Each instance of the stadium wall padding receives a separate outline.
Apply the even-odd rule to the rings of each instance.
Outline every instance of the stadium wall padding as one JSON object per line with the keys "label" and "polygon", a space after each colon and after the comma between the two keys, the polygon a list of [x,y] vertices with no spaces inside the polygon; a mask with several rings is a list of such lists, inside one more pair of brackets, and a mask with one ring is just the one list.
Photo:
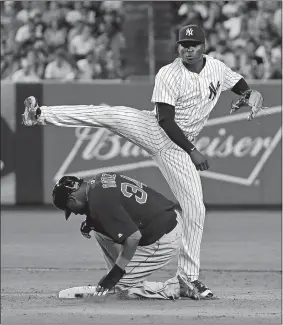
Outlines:
{"label": "stadium wall padding", "polygon": [[16,184],[15,161],[15,157],[16,149],[15,151],[16,137],[16,128],[15,105],[15,84],[9,83],[1,83],[1,203],[10,204],[16,204]]}
{"label": "stadium wall padding", "polygon": [[[64,128],[51,126],[27,128],[21,124],[24,98],[32,94],[38,97],[43,105],[63,105],[90,104],[124,105],[147,110],[153,109],[153,105],[150,101],[153,87],[151,83],[69,83],[17,84],[15,90],[15,99],[11,98],[11,92],[2,93],[4,103],[14,103],[16,114],[16,142],[14,155],[15,159],[16,185],[16,203],[21,204],[41,203],[50,204],[52,188],[56,179],[65,174],[73,174],[88,178],[103,170],[112,171],[119,171],[131,177],[135,177],[172,199],[172,194],[162,175],[146,152],[120,137],[102,128]],[[201,173],[203,186],[205,204],[209,207],[214,205],[223,206],[236,205],[278,206],[282,205],[282,125],[281,82],[268,82],[264,84],[251,84],[252,87],[262,92],[265,105],[271,108],[252,122],[246,120],[248,113],[244,107],[239,113],[229,115],[231,101],[238,97],[229,91],[223,93],[208,122],[196,141],[197,148],[208,156],[211,168],[207,171]]]}
{"label": "stadium wall padding", "polygon": [[21,115],[24,109],[24,102],[25,98],[31,95],[35,96],[39,102],[43,102],[43,84],[36,84],[18,83],[16,86],[16,134],[15,157],[16,181],[16,199],[18,204],[41,204],[43,200],[43,136],[44,132],[42,127],[37,126],[32,128],[23,125]]}

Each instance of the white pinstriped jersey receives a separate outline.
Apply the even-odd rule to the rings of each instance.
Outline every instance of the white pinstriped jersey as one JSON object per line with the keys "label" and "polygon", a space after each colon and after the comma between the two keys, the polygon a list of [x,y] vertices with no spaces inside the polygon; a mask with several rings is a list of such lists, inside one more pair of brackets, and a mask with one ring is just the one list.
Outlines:
{"label": "white pinstriped jersey", "polygon": [[189,71],[183,64],[181,58],[177,58],[171,63],[161,68],[157,74],[155,80],[155,84],[152,97],[152,102],[161,102],[169,104],[175,107],[175,121],[187,137],[191,139],[197,136],[204,126],[212,110],[215,106],[222,91],[230,89],[243,77],[239,74],[234,72],[222,62],[209,56],[205,55],[206,60],[206,64],[199,74]]}

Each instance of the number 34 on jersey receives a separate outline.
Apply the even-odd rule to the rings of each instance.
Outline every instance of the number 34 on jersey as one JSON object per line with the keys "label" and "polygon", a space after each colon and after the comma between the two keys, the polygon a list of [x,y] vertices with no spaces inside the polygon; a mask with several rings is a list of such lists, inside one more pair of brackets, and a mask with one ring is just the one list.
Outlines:
{"label": "number 34 on jersey", "polygon": [[132,198],[130,197],[134,196],[137,203],[142,204],[146,203],[147,201],[148,195],[146,191],[145,192],[146,185],[125,175],[118,175],[118,179],[116,181],[117,175],[118,174],[109,174],[103,173],[101,176],[100,181],[101,179],[102,188],[117,188],[119,185],[121,193],[127,198]]}

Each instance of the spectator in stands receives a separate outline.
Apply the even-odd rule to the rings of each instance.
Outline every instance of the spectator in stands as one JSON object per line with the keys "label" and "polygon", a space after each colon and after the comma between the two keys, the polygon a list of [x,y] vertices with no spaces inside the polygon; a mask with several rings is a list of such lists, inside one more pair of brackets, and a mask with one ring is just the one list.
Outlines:
{"label": "spectator in stands", "polygon": [[236,57],[239,65],[238,70],[244,77],[248,79],[252,79],[252,73],[251,69],[252,65],[252,62],[254,59],[255,52],[257,48],[257,44],[253,38],[249,38],[243,42],[240,42],[236,43],[235,52]]}
{"label": "spectator in stands", "polygon": [[11,61],[10,56],[11,58],[9,51],[7,47],[7,42],[5,38],[1,35],[1,79],[3,79],[8,75],[6,74],[3,76],[4,73],[9,66],[11,66]]}
{"label": "spectator in stands", "polygon": [[215,51],[213,51],[209,53],[208,54],[215,58],[220,60],[226,64],[233,69],[235,68],[236,64],[236,60],[235,56],[232,51],[231,52],[228,46],[227,48],[227,41],[221,40],[216,45]]}
{"label": "spectator in stands", "polygon": [[203,26],[205,30],[209,30],[209,31],[213,30],[214,27],[217,21],[222,21],[222,16],[221,7],[219,3],[220,2],[214,2],[214,1],[206,4],[208,7],[207,11],[208,13],[207,19],[203,22]]}
{"label": "spectator in stands", "polygon": [[27,24],[26,24],[19,28],[17,32],[15,37],[15,41],[19,44],[23,44],[26,42],[35,40],[36,36],[35,31],[36,33],[36,27],[34,21],[31,16],[30,17],[29,15]]}
{"label": "spectator in stands", "polygon": [[70,2],[70,6],[72,9],[68,12],[66,16],[66,20],[70,25],[74,25],[77,21],[83,19],[82,13],[81,12],[83,3],[81,2],[83,1],[72,1],[74,2]]}
{"label": "spectator in stands", "polygon": [[37,40],[39,39],[43,39],[44,37],[44,33],[46,28],[46,24],[44,23],[42,18],[42,14],[39,9],[33,9],[30,14],[30,16],[33,21],[35,25],[35,35]]}
{"label": "spectator in stands", "polygon": [[202,16],[198,9],[197,11],[195,5],[196,5],[195,2],[187,2],[183,4],[182,4],[178,12],[178,14],[181,19],[181,20],[178,26],[177,25],[177,29],[178,31],[180,27],[185,25],[192,24],[203,25],[204,20],[202,17]]}
{"label": "spectator in stands", "polygon": [[217,24],[216,22],[215,29],[218,36],[218,40],[221,41],[227,41],[229,39],[229,35],[228,30],[222,25],[224,24],[222,24],[218,22]]}
{"label": "spectator in stands", "polygon": [[270,68],[270,72],[269,79],[281,79],[282,81],[282,58],[281,45],[278,46],[272,50],[271,64]]}
{"label": "spectator in stands", "polygon": [[57,1],[50,1],[48,5],[45,7],[47,7],[44,13],[43,14],[42,19],[45,23],[45,24],[50,26],[50,24],[52,21],[56,21],[64,18],[65,11],[62,8],[59,2]]}
{"label": "spectator in stands", "polygon": [[84,80],[88,80],[97,79],[101,77],[102,69],[101,65],[99,62],[96,52],[92,51],[90,51],[87,55],[85,59],[82,59],[77,62],[78,71],[78,79]]}
{"label": "spectator in stands", "polygon": [[62,19],[55,19],[50,22],[48,27],[45,32],[44,38],[45,38],[46,43],[51,51],[52,51],[56,48],[61,46],[66,45],[67,37],[67,29]]}
{"label": "spectator in stands", "polygon": [[101,75],[103,79],[123,79],[124,75],[122,71],[122,65],[121,61],[115,61],[115,58],[113,52],[109,47],[103,45],[102,44],[97,52],[99,56],[100,62],[102,69]]}
{"label": "spectator in stands", "polygon": [[272,20],[274,24],[275,29],[277,33],[278,37],[282,38],[282,13],[281,2],[278,1],[278,7],[275,12]]}
{"label": "spectator in stands", "polygon": [[219,40],[218,33],[215,31],[211,31],[209,35],[206,40],[206,53],[209,54],[213,52],[215,52],[216,48],[217,45]]}
{"label": "spectator in stands", "polygon": [[6,25],[10,24],[15,18],[17,13],[15,9],[15,2],[13,1],[4,1],[3,4],[0,5],[4,7],[1,8],[1,24]]}
{"label": "spectator in stands", "polygon": [[236,1],[229,1],[228,3],[224,5],[222,9],[222,13],[228,18],[223,24],[224,28],[227,29],[229,39],[234,39],[238,37],[240,35],[242,27],[242,18],[243,20],[242,12],[240,9],[240,2]]}
{"label": "spectator in stands", "polygon": [[118,62],[121,61],[124,49],[125,49],[125,39],[121,31],[121,22],[117,16],[116,17],[116,12],[111,11],[106,13],[103,18],[103,22],[99,26],[99,32],[100,36],[98,36],[96,44],[97,46],[103,44],[111,50],[113,54],[114,62]]}
{"label": "spectator in stands", "polygon": [[68,44],[70,44],[73,38],[78,35],[81,35],[85,26],[83,19],[81,18],[74,23],[73,27],[69,30],[67,40],[68,38]]}
{"label": "spectator in stands", "polygon": [[119,76],[117,76],[117,71],[115,71],[115,65],[114,60],[113,53],[111,50],[107,50],[103,62],[103,69],[104,77],[107,79],[115,79]]}
{"label": "spectator in stands", "polygon": [[83,21],[87,23],[88,24],[94,25],[96,21],[97,12],[98,10],[97,5],[94,5],[98,2],[90,1],[83,1],[83,3],[81,11]]}
{"label": "spectator in stands", "polygon": [[31,54],[30,57],[26,57],[21,60],[21,69],[15,71],[11,77],[11,80],[15,82],[39,82],[40,80],[40,78],[37,73],[36,70],[34,63],[35,62],[31,60],[33,54]]}
{"label": "spectator in stands", "polygon": [[123,71],[124,57],[124,52],[126,48],[125,39],[123,35],[119,30],[113,29],[108,33],[109,41],[109,48],[112,53],[113,61],[114,65],[114,69],[116,72],[116,77],[122,78],[123,76],[122,69]]}
{"label": "spectator in stands", "polygon": [[64,81],[68,80],[72,80],[76,78],[76,74],[70,63],[67,60],[67,56],[65,52],[62,48],[60,48],[56,50],[55,55],[55,59],[49,63],[46,67],[45,72],[45,79],[60,80]]}
{"label": "spectator in stands", "polygon": [[0,36],[1,42],[1,57],[2,57],[9,54],[12,50],[12,45],[13,44],[9,43],[8,35],[3,25],[1,23],[1,38]]}
{"label": "spectator in stands", "polygon": [[19,28],[16,34],[15,39],[15,40],[18,44],[19,45],[23,45],[23,46],[32,44],[38,40],[42,40],[44,35],[45,28],[45,24],[42,21],[41,17],[41,13],[36,9],[37,10],[32,10],[28,19],[28,23]]}
{"label": "spectator in stands", "polygon": [[35,73],[39,78],[42,78],[44,75],[45,66],[45,62],[40,55],[41,52],[34,48],[30,48],[27,53],[26,55],[26,59],[28,63],[29,66],[31,66]]}
{"label": "spectator in stands", "polygon": [[81,34],[78,35],[73,38],[70,43],[69,48],[70,53],[74,56],[75,60],[77,60],[85,58],[89,52],[94,50],[95,44],[96,44],[95,39],[92,35],[92,30],[90,26],[86,25],[85,25]]}
{"label": "spectator in stands", "polygon": [[107,12],[108,11],[112,12],[115,11],[120,11],[122,6],[122,2],[124,1],[103,1],[101,5],[101,9]]}
{"label": "spectator in stands", "polygon": [[262,80],[267,79],[265,74],[266,72],[263,59],[261,57],[254,55],[254,56],[251,61],[251,79],[258,79]]}
{"label": "spectator in stands", "polygon": [[21,1],[21,4],[22,8],[17,14],[16,19],[23,24],[27,24],[29,19],[31,10],[32,10],[31,1]]}

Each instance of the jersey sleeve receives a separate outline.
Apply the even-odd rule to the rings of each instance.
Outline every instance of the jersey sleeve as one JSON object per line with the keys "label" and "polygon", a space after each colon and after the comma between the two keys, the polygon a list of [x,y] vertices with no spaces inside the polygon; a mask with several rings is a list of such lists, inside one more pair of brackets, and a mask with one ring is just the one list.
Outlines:
{"label": "jersey sleeve", "polygon": [[170,105],[175,106],[179,92],[179,82],[176,77],[176,74],[171,71],[171,69],[165,69],[161,68],[157,74],[155,79],[155,83],[152,97],[151,101],[154,103],[159,102],[166,103]]}
{"label": "jersey sleeve", "polygon": [[111,239],[112,239],[117,243],[122,243],[132,234],[138,230],[138,228],[122,205],[121,206],[119,198],[120,196],[120,191],[116,188],[107,188],[105,189],[99,188],[94,192],[95,200],[92,208],[94,208],[105,233],[107,233]]}
{"label": "jersey sleeve", "polygon": [[222,91],[226,91],[227,90],[233,88],[233,86],[244,76],[242,76],[239,74],[230,69],[229,67],[224,64],[223,63],[224,67],[224,81],[222,89]]}

